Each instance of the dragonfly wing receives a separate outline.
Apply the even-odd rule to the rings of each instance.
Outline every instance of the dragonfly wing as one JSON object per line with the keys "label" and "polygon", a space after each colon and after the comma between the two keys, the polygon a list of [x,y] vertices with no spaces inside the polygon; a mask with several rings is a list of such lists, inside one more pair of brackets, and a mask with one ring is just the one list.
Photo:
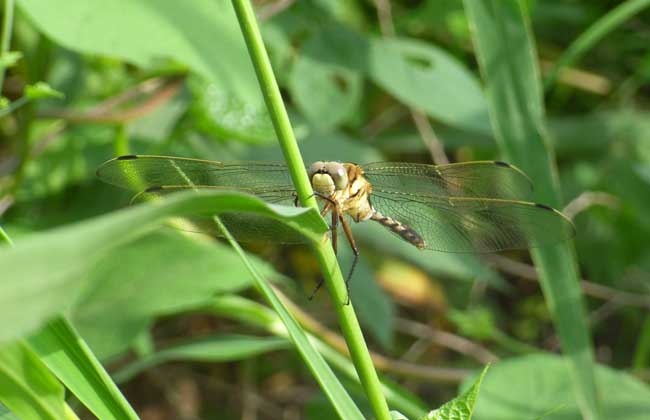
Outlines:
{"label": "dragonfly wing", "polygon": [[495,161],[478,161],[443,165],[432,165],[408,163],[384,162],[362,165],[366,177],[373,187],[390,192],[458,197],[485,197],[505,199],[527,199],[532,193],[532,184],[530,180],[521,170],[507,163]]}
{"label": "dragonfly wing", "polygon": [[409,226],[423,238],[427,249],[446,252],[476,252],[481,253],[540,246],[565,240],[573,236],[575,232],[572,222],[558,211],[547,206],[529,202],[509,200],[460,197],[448,197],[396,194],[375,189],[370,198],[373,207],[381,213]]}
{"label": "dragonfly wing", "polygon": [[98,177],[108,183],[124,188],[139,192],[153,187],[168,186],[208,186],[225,187],[236,190],[243,190],[257,195],[270,189],[282,189],[289,188],[292,184],[289,174],[285,165],[281,163],[269,162],[223,162],[174,157],[143,155],[127,155],[110,160],[98,168],[97,173]]}
{"label": "dragonfly wing", "polygon": [[[274,219],[251,213],[226,213],[219,214],[220,219],[234,237],[244,242],[295,243],[304,243],[309,242],[304,236],[295,230]],[[216,225],[211,214],[179,218],[174,218],[173,227],[187,231],[207,234],[220,237],[224,235]],[[167,195],[183,191],[203,191],[228,190],[228,188],[207,186],[165,186],[151,188],[136,195],[132,201],[140,202],[158,199]],[[273,191],[257,191],[257,196],[268,202],[275,204],[293,205],[294,201],[293,194],[293,189],[287,189],[283,191],[277,189]]]}

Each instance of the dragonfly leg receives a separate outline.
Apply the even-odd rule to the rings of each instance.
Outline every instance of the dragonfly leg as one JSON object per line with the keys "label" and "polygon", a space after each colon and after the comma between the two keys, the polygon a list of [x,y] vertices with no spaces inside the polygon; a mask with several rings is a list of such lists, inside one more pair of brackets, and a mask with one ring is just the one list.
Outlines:
{"label": "dragonfly leg", "polygon": [[344,232],[349,242],[352,249],[354,255],[352,264],[349,272],[345,280],[347,296],[346,302],[343,304],[348,305],[350,302],[350,294],[349,285],[356,266],[358,261],[359,255],[359,251],[357,247],[349,225],[344,218],[342,214],[338,214],[339,219],[343,227]]}
{"label": "dragonfly leg", "polygon": [[339,212],[334,210],[331,213],[331,218],[332,222],[331,227],[331,233],[332,245],[335,255],[337,254],[338,230],[338,228]]}
{"label": "dragonfly leg", "polygon": [[[331,227],[332,243],[335,255],[337,253],[337,249],[338,235],[337,237],[338,230],[339,212],[335,209],[331,211],[332,223]],[[322,287],[324,280],[322,277],[317,284],[315,288],[309,297],[309,300],[312,300],[318,290]],[[326,206],[329,206],[329,202]]]}

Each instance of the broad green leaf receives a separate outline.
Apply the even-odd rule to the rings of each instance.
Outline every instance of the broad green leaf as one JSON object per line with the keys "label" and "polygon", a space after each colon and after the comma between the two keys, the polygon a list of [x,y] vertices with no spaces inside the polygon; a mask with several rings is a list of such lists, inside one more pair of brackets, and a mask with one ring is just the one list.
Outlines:
{"label": "broad green leaf", "polygon": [[[485,99],[479,83],[475,76],[455,58],[443,50],[429,43],[409,38],[381,38],[367,37],[352,31],[340,24],[332,23],[312,37],[301,51],[303,59],[337,67],[345,67],[363,74],[408,106],[418,109],[443,123],[483,134],[491,134]],[[320,96],[329,92],[319,92]]]}
{"label": "broad green leaf", "polygon": [[390,412],[391,418],[393,420],[409,420],[408,418],[399,412],[397,411],[392,411]]}
{"label": "broad green leaf", "polygon": [[481,384],[488,370],[489,366],[487,366],[469,389],[458,397],[446,403],[442,406],[423,417],[422,420],[470,420],[474,412],[474,408],[477,400]]}
{"label": "broad green leaf", "polygon": [[[564,358],[550,354],[537,354],[501,361],[491,366],[490,373],[484,379],[476,406],[474,420],[531,420],[539,418],[543,420],[579,420],[584,418],[572,394],[573,385],[570,375],[570,367]],[[598,386],[605,397],[602,402],[603,418],[609,420],[646,420],[650,411],[650,387],[630,375],[604,366],[597,366],[595,370]],[[469,377],[461,388],[466,389],[473,381]]]}
{"label": "broad green leaf", "polygon": [[331,64],[318,59],[320,52],[334,46],[324,41],[322,34],[317,34],[305,42],[299,56],[293,66],[288,83],[295,103],[309,121],[317,130],[326,131],[349,119],[351,115],[356,113],[362,97],[362,90],[363,84],[362,75],[357,71],[350,69],[349,65]]}
{"label": "broad green leaf", "polygon": [[29,338],[29,342],[40,358],[65,386],[98,418],[105,420],[138,419],[137,415],[126,400],[103,367],[83,340],[66,320],[59,318],[47,324],[47,325]]}
{"label": "broad green leaf", "polygon": [[60,383],[54,378],[47,368],[25,342],[18,341],[0,347],[0,401],[14,414],[22,420],[28,420],[32,419],[39,420],[59,420],[67,418],[64,397],[64,390]]}
{"label": "broad green leaf", "polygon": [[[100,359],[112,357],[127,349],[136,338],[147,329],[155,317],[177,313],[196,307],[216,293],[234,293],[251,286],[251,277],[232,250],[227,246],[197,234],[182,234],[170,228],[163,228],[158,231],[144,236],[123,246],[108,251],[97,261],[93,270],[87,275],[87,281],[96,286],[90,289],[80,297],[79,303],[71,312],[70,319]],[[259,259],[254,259],[266,278],[279,278],[276,273]]]}
{"label": "broad green leaf", "polygon": [[246,103],[231,92],[226,86],[222,86],[208,79],[195,76],[189,78],[188,83],[189,88],[194,98],[191,109],[192,114],[195,119],[197,128],[202,131],[218,138],[232,138],[255,144],[275,143],[276,138],[272,123],[263,103],[256,104]]}
{"label": "broad green leaf", "polygon": [[240,335],[222,335],[205,337],[196,340],[179,343],[160,350],[144,357],[132,363],[114,374],[114,378],[119,382],[127,381],[139,373],[158,365],[172,361],[192,361],[218,363],[245,360],[269,352],[291,348],[290,344],[285,338],[277,337],[263,337]]}
{"label": "broad green leaf", "polygon": [[399,38],[395,39],[372,39],[368,71],[371,79],[407,105],[420,110],[441,122],[483,134],[490,134],[490,129],[487,108],[484,96],[478,81],[474,76],[454,58],[434,45],[412,39]]}
{"label": "broad green leaf", "polygon": [[[485,79],[491,119],[497,143],[506,160],[513,163],[525,171],[535,183],[535,200],[558,208],[561,204],[556,168],[548,141],[537,61],[524,1],[508,1],[494,0],[476,1],[466,0],[464,4],[468,14],[479,64]],[[557,329],[562,347],[570,362],[570,373],[575,385],[575,393],[586,419],[595,420],[600,419],[596,387],[594,380],[591,341],[580,290],[574,248],[571,240],[554,246],[532,249],[531,253],[541,279],[541,286]]]}
{"label": "broad green leaf", "polygon": [[83,0],[69,0],[62,2],[54,2],[47,0],[18,0],[17,4],[22,12],[46,35],[62,46],[77,52],[119,58],[142,67],[152,66],[163,58],[167,57],[185,64],[196,72],[224,86],[246,103],[260,104],[261,99],[256,81],[231,4],[226,0],[193,0],[181,2],[170,0],[110,0],[99,2],[90,2]]}
{"label": "broad green leaf", "polygon": [[159,202],[143,204],[104,216],[38,234],[16,243],[16,247],[9,249],[0,249],[0,264],[3,268],[3,280],[0,284],[0,305],[3,309],[3,316],[0,320],[0,340],[4,341],[21,336],[37,328],[54,315],[72,307],[79,296],[93,286],[86,283],[85,276],[92,271],[99,258],[112,248],[134,239],[157,226],[163,219],[173,216],[185,216],[195,214],[216,214],[224,212],[250,212],[277,220],[301,232],[310,240],[319,241],[327,230],[327,226],[315,210],[271,205],[256,198],[239,193],[218,192],[209,194],[191,193],[178,195]]}

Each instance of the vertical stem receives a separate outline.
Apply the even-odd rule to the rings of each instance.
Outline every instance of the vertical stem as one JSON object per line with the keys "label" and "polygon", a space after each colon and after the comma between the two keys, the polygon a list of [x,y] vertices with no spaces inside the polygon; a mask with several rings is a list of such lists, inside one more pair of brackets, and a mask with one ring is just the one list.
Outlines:
{"label": "vertical stem", "polygon": [[[13,26],[13,20],[14,0],[4,0],[4,7],[2,27],[2,32],[0,35],[0,57],[4,56],[8,52],[10,44],[11,35]],[[4,78],[5,68],[0,66],[0,94],[1,94]]]}
{"label": "vertical stem", "polygon": [[271,118],[294,184],[301,204],[317,208],[316,202],[302,159],[280,91],[273,73],[272,67],[265,48],[252,6],[249,0],[232,0],[247,47]]}
{"label": "vertical stem", "polygon": [[[253,9],[249,0],[232,0],[247,47],[256,72],[259,83],[282,149],[301,203],[306,206],[318,208],[291,126],[257,23]],[[353,362],[377,420],[390,420],[390,415],[377,373],[374,367],[352,304],[346,305],[342,304],[347,300],[347,292],[336,257],[329,241],[324,241],[315,246],[315,251],[336,310],[340,327],[347,344]]]}

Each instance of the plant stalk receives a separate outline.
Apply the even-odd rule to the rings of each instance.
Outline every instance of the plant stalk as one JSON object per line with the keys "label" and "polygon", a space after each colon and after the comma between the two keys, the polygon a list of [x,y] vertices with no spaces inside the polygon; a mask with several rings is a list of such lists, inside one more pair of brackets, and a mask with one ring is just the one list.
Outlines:
{"label": "plant stalk", "polygon": [[[252,6],[249,0],[232,0],[233,5],[271,118],[301,204],[318,209],[299,149],[268,57]],[[345,305],[347,298],[347,292],[341,271],[329,240],[327,238],[314,248],[337,313],[340,327],[362,385],[370,402],[375,418],[379,420],[390,420],[388,405],[384,396],[378,376],[374,367],[352,304]]]}

